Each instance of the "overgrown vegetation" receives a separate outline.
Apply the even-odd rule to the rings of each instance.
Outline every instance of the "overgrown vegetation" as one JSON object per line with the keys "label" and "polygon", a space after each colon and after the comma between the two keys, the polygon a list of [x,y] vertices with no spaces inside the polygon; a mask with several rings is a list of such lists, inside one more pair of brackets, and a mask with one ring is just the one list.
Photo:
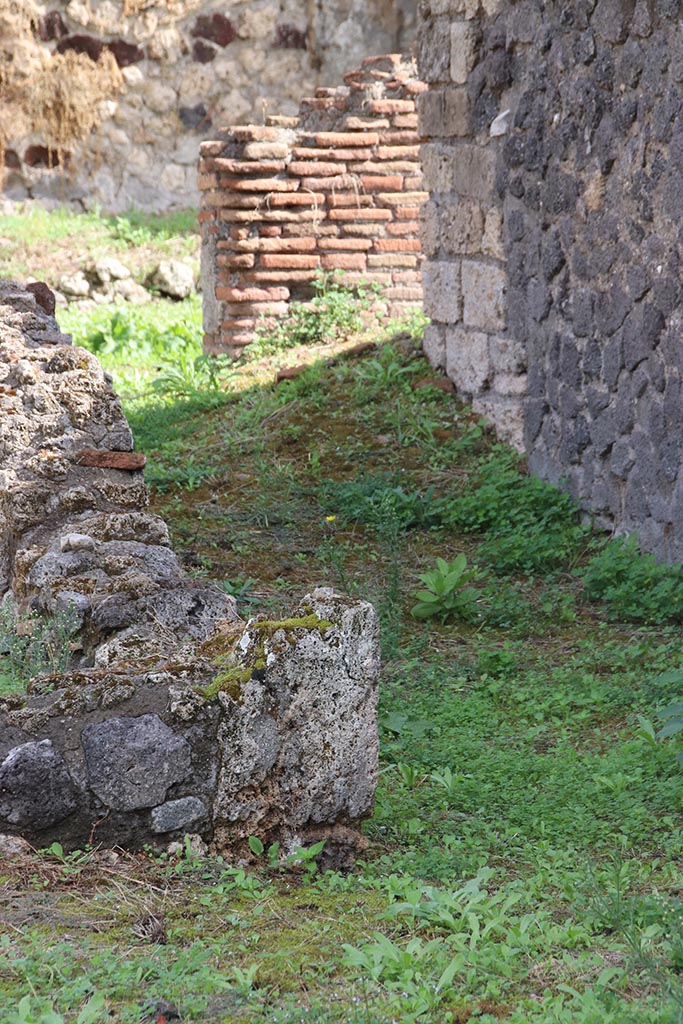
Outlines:
{"label": "overgrown vegetation", "polygon": [[586,543],[588,530],[581,524],[577,507],[568,495],[536,478],[520,473],[520,463],[515,453],[501,446],[494,446],[490,455],[479,465],[467,491],[454,502],[449,500],[443,507],[443,522],[453,529],[486,536],[479,552],[498,574],[521,572],[546,572],[569,565],[578,558]]}
{"label": "overgrown vegetation", "polygon": [[417,604],[413,606],[412,613],[416,618],[424,619],[439,618],[442,624],[455,619],[470,622],[477,621],[481,614],[478,604],[480,592],[468,584],[481,578],[481,573],[475,568],[468,568],[466,556],[461,553],[450,564],[438,557],[436,569],[419,575],[419,579],[424,589],[416,591]]}
{"label": "overgrown vegetation", "polygon": [[80,623],[73,610],[65,609],[50,617],[44,617],[32,612],[21,613],[9,597],[0,602],[0,694],[25,687],[27,682],[40,674],[66,671],[72,657],[71,643]]}
{"label": "overgrown vegetation", "polygon": [[[135,210],[117,216],[103,217],[97,211],[80,215],[67,210],[48,211],[36,205],[30,205],[5,214],[2,219],[0,254],[0,276],[24,280],[28,276],[36,277],[56,288],[62,275],[69,274],[102,256],[115,256],[124,261],[137,281],[143,281],[161,258],[177,257],[198,259],[197,214],[195,210],[177,211],[161,214],[150,214]],[[96,323],[113,316],[117,309],[103,306]],[[155,305],[146,309],[148,320],[154,322]],[[127,312],[131,308],[122,301],[120,309]],[[66,311],[60,310],[60,323]]]}
{"label": "overgrown vegetation", "polygon": [[683,620],[683,576],[680,566],[668,566],[657,563],[653,557],[640,552],[636,537],[616,539],[606,544],[596,543],[596,552],[581,573],[586,595],[590,599],[604,602],[607,606],[610,617],[623,621],[653,623]]}
{"label": "overgrown vegetation", "polygon": [[337,272],[333,274],[320,274],[312,284],[312,298],[307,302],[292,303],[287,315],[279,319],[274,327],[260,329],[255,340],[247,349],[249,359],[257,359],[293,348],[300,345],[311,345],[338,340],[362,330],[365,315],[371,308],[376,289],[365,287],[347,287],[343,281],[343,273]]}
{"label": "overgrown vegetation", "polygon": [[[25,861],[2,862],[4,934],[0,936],[0,993],[10,1021],[140,1023],[166,1002],[190,1023],[413,1024],[679,1024],[683,1019],[681,897],[683,776],[672,746],[680,736],[683,683],[678,571],[657,566],[634,545],[593,534],[568,496],[529,477],[515,454],[494,442],[481,420],[438,388],[412,334],[393,327],[369,352],[344,356],[344,342],[291,351],[292,364],[311,359],[309,370],[276,386],[269,356],[244,364],[234,376],[215,367],[215,385],[175,388],[162,378],[200,355],[197,307],[187,304],[131,316],[124,330],[111,327],[112,310],[70,317],[70,327],[117,371],[139,448],[148,454],[153,507],[167,518],[188,570],[235,593],[243,613],[281,619],[314,582],[373,599],[382,615],[384,659],[380,713],[382,772],[375,813],[365,827],[369,846],[363,862],[351,875],[317,872],[313,855],[283,870],[278,853],[253,842],[250,868],[197,857],[189,841],[175,854],[46,851]],[[433,615],[410,614],[423,604],[438,606]]]}

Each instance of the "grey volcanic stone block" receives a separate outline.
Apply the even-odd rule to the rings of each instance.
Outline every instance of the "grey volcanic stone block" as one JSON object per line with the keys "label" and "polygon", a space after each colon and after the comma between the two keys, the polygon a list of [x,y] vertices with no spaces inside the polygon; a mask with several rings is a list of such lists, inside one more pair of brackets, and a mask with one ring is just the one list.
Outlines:
{"label": "grey volcanic stone block", "polygon": [[51,741],[47,740],[25,743],[10,750],[0,766],[0,820],[7,824],[34,827],[46,827],[61,821],[74,811],[77,805],[76,788],[63,759],[53,748]]}
{"label": "grey volcanic stone block", "polygon": [[677,440],[670,439],[665,441],[661,447],[660,453],[661,461],[661,468],[665,478],[671,482],[675,482],[678,477],[682,459],[683,459],[683,451]]}
{"label": "grey volcanic stone block", "polygon": [[153,831],[157,833],[166,833],[180,829],[184,829],[196,824],[206,818],[208,814],[207,808],[203,801],[196,797],[190,796],[175,800],[169,801],[153,809],[151,816]]}
{"label": "grey volcanic stone block", "polygon": [[113,718],[99,724],[84,727],[81,740],[86,762],[88,784],[104,804],[113,809],[126,811],[155,806],[164,800],[170,786],[185,779],[191,770],[191,754],[189,744],[161,721],[158,715],[145,715],[135,718]]}
{"label": "grey volcanic stone block", "polygon": [[428,24],[418,37],[417,57],[420,75],[423,80],[429,82],[437,82],[449,79],[451,54],[450,49],[450,28],[447,21],[437,20]]}
{"label": "grey volcanic stone block", "polygon": [[610,388],[614,388],[616,385],[624,365],[623,344],[622,338],[616,334],[605,346],[603,352],[603,376],[605,384]]}
{"label": "grey volcanic stone block", "polygon": [[635,461],[628,438],[620,438],[613,446],[610,459],[610,470],[616,476],[622,479],[626,478]]}
{"label": "grey volcanic stone block", "polygon": [[645,303],[637,307],[625,322],[623,332],[624,362],[627,369],[631,370],[650,355],[654,348],[665,325],[665,321],[661,311],[651,304]]}

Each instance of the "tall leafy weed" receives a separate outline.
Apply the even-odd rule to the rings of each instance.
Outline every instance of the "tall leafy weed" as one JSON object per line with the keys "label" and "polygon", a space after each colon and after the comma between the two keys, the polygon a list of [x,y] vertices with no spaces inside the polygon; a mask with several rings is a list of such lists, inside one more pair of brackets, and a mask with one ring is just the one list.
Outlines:
{"label": "tall leafy weed", "polygon": [[584,545],[589,530],[580,523],[578,506],[568,495],[551,485],[521,473],[518,456],[508,448],[497,445],[482,467],[475,485],[454,499],[448,499],[439,506],[444,524],[465,533],[486,533],[487,538],[479,549],[479,555],[499,573],[551,571],[576,558]]}
{"label": "tall leafy weed", "polygon": [[637,538],[632,536],[627,539],[617,538],[605,544],[598,542],[598,550],[579,574],[583,581],[585,596],[592,601],[605,602],[610,617],[617,620],[656,624],[683,619],[683,574],[680,566],[661,565],[652,555],[641,552]]}

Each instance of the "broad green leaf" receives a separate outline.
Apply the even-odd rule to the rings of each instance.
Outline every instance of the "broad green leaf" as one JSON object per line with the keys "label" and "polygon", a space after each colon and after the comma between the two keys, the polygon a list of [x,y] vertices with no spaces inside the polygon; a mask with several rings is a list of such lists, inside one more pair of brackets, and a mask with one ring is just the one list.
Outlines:
{"label": "broad green leaf", "polygon": [[683,718],[671,718],[656,734],[657,739],[661,740],[677,734],[683,731]]}
{"label": "broad green leaf", "polygon": [[257,837],[252,835],[248,837],[248,843],[251,851],[254,855],[259,856],[263,855],[264,849],[264,845],[262,841]]}

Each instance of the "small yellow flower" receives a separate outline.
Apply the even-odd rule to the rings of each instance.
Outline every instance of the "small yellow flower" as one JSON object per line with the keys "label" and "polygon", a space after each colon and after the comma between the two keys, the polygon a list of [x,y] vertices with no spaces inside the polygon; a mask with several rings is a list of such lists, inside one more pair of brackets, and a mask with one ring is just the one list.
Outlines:
{"label": "small yellow flower", "polygon": [[335,516],[337,515],[330,515],[325,517],[325,521],[331,523],[335,521],[337,517]]}

